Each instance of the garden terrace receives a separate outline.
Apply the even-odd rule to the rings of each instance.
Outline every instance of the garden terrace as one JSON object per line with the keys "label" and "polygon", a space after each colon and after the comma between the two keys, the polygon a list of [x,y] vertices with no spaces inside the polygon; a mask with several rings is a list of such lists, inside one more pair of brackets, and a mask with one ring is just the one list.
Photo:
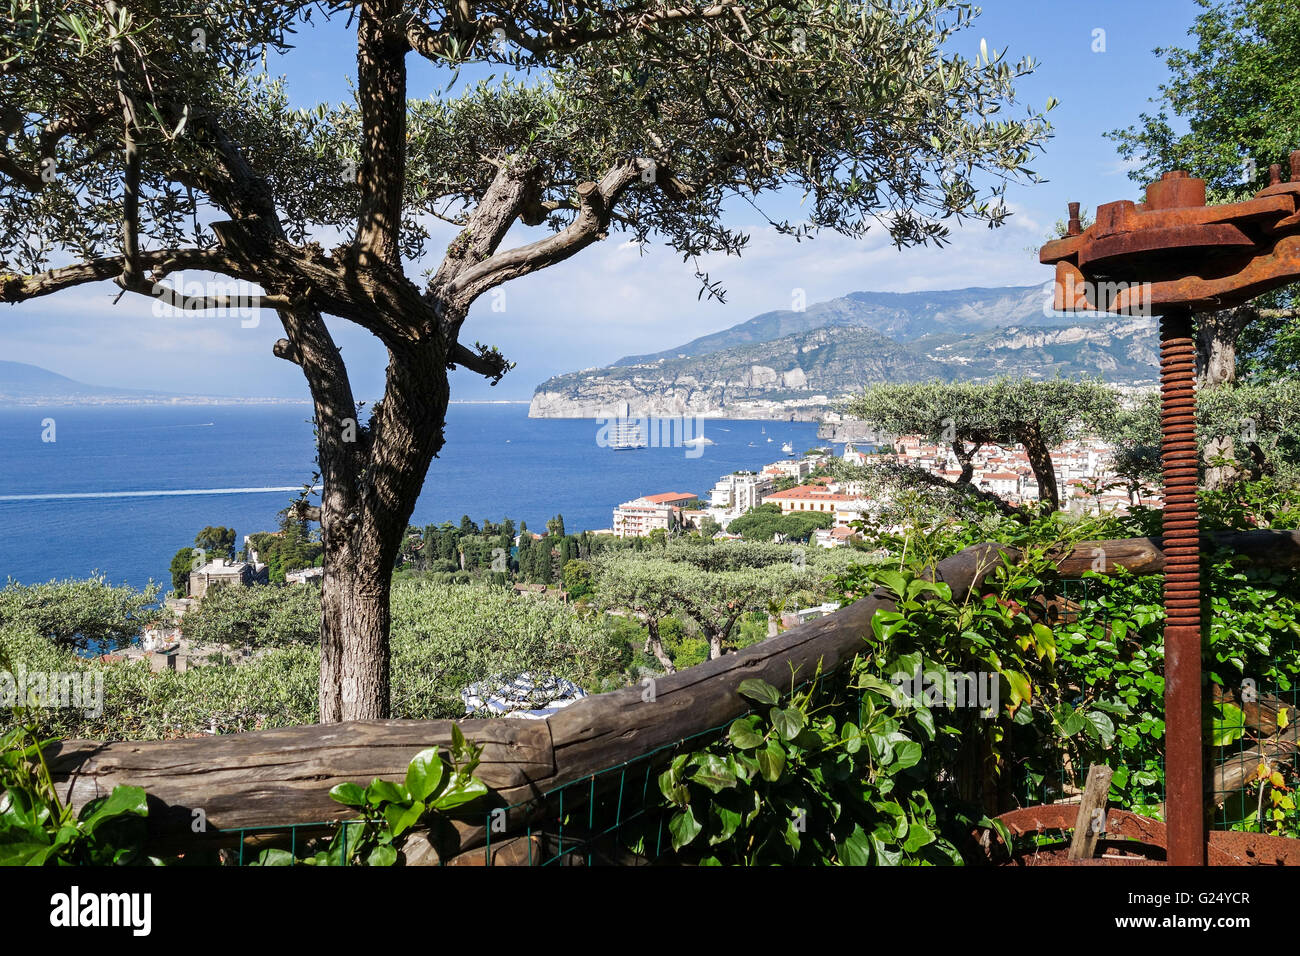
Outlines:
{"label": "garden terrace", "polygon": [[[243,845],[249,830],[319,829],[348,818],[349,811],[328,797],[331,786],[373,778],[402,779],[411,758],[423,748],[451,743],[453,722],[483,752],[477,775],[490,789],[491,804],[457,816],[454,838],[439,846],[442,860],[535,862],[549,853],[539,835],[557,821],[554,796],[569,791],[570,807],[595,805],[616,787],[620,812],[631,766],[638,770],[632,784],[644,794],[652,784],[649,769],[680,743],[718,731],[750,708],[738,692],[741,682],[754,677],[782,687],[835,669],[855,657],[877,611],[891,611],[894,602],[876,592],[831,614],[741,650],[648,683],[586,698],[545,720],[357,721],[180,740],[135,742],[63,741],[50,746],[51,768],[62,795],[78,807],[124,783],[143,787],[151,797],[150,828],[155,845],[176,852],[205,839],[213,845]],[[1103,554],[1107,571],[1119,566],[1136,575],[1160,573],[1165,563],[1158,537],[1082,542],[1054,559],[1062,579],[1080,578]],[[1253,531],[1217,535],[1214,543],[1261,567],[1300,567],[1300,531]],[[984,544],[968,548],[936,564],[933,578],[949,585],[956,600],[978,590],[989,571],[1015,550],[1004,545]],[[208,837],[196,837],[191,828],[198,810],[206,817]],[[488,827],[492,808],[504,809],[504,827]]]}

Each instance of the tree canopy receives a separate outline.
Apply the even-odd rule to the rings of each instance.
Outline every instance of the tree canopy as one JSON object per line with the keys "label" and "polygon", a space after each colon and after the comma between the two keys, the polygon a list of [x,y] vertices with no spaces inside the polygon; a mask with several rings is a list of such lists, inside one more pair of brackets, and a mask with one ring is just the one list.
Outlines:
{"label": "tree canopy", "polygon": [[985,445],[1023,445],[1038,483],[1039,495],[1045,507],[1058,509],[1060,500],[1050,449],[1087,431],[1112,418],[1118,403],[1115,392],[1098,381],[1057,379],[1043,381],[1003,378],[987,383],[929,381],[920,383],[874,384],[866,387],[847,407],[851,415],[893,435],[917,435],[929,441],[948,445],[963,469],[956,484],[970,485],[973,474],[972,458]]}
{"label": "tree canopy", "polygon": [[[1124,159],[1134,162],[1129,178],[1144,185],[1158,179],[1167,170],[1181,169],[1206,180],[1209,202],[1236,202],[1250,197],[1269,184],[1269,166],[1280,163],[1286,170],[1288,154],[1299,145],[1294,135],[1300,124],[1300,7],[1287,0],[1196,0],[1202,9],[1191,29],[1192,45],[1155,48],[1155,54],[1163,57],[1170,76],[1135,125],[1109,132]],[[1295,310],[1295,286],[1272,292],[1242,307],[1199,316],[1201,376],[1212,384],[1236,380],[1238,352],[1245,375],[1261,380],[1300,373],[1300,319]]]}

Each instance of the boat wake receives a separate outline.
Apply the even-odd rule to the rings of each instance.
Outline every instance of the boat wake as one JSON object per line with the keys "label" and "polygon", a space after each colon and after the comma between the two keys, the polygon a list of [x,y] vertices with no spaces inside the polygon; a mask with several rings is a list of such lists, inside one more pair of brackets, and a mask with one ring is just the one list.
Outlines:
{"label": "boat wake", "polygon": [[[85,492],[69,493],[48,493],[5,495],[0,495],[0,502],[18,502],[99,499],[218,495],[253,494],[295,492],[302,490],[302,485],[266,487],[162,490]],[[320,486],[314,486],[313,491],[319,490]]]}

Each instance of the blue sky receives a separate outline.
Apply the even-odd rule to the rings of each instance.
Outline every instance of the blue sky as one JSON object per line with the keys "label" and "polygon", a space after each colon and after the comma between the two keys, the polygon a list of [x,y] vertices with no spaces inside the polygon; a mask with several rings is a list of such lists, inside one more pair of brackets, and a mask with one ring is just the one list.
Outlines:
{"label": "blue sky", "polygon": [[[678,257],[658,248],[645,255],[613,237],[559,266],[508,284],[497,312],[487,297],[476,304],[462,338],[496,345],[519,365],[495,389],[469,373],[454,372],[453,399],[528,398],[537,384],[554,373],[606,364],[624,354],[657,351],[745,320],[760,312],[790,307],[793,289],[803,289],[810,304],[859,290],[902,291],[1041,283],[1051,276],[1031,252],[1072,199],[1091,209],[1101,202],[1138,196],[1112,143],[1102,133],[1134,123],[1165,76],[1164,63],[1150,52],[1155,46],[1182,44],[1199,8],[1192,0],[1106,0],[1082,4],[1048,0],[988,0],[974,27],[961,35],[961,51],[973,57],[982,37],[1013,61],[1026,54],[1041,62],[1037,72],[1019,85],[1020,99],[1040,107],[1052,95],[1062,102],[1051,114],[1056,134],[1032,167],[1048,182],[1008,190],[1013,216],[999,231],[976,226],[956,231],[948,248],[896,251],[882,231],[856,241],[828,235],[798,244],[764,230],[756,213],[738,210],[729,225],[752,228],[751,247],[744,257],[707,260],[708,273],[727,287],[727,305],[697,300],[698,282]],[[0,357],[39,365],[86,382],[189,393],[307,398],[299,370],[271,355],[272,344],[282,333],[273,312],[263,312],[256,326],[229,318],[153,316],[150,302],[131,295],[112,305],[115,287],[104,283],[6,309],[0,329]],[[350,35],[334,28],[306,30],[280,67],[298,104],[344,100],[355,68]],[[369,335],[341,321],[333,322],[358,398],[374,399],[382,390],[385,352]],[[446,84],[432,66],[411,55],[411,95],[433,95]],[[1104,31],[1104,52],[1093,52],[1098,30]],[[520,226],[506,241],[520,241]]]}

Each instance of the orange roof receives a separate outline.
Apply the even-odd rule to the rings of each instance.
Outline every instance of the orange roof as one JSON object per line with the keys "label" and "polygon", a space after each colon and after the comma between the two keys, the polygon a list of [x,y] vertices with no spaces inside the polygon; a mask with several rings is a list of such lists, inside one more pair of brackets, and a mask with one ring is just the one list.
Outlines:
{"label": "orange roof", "polygon": [[661,493],[659,494],[642,496],[642,500],[657,504],[666,504],[672,502],[693,500],[697,498],[697,495],[688,493]]}
{"label": "orange roof", "polygon": [[789,489],[764,496],[764,501],[779,500],[792,500],[811,499],[837,501],[847,501],[856,500],[853,496],[837,493],[828,492],[821,486],[796,486]]}

